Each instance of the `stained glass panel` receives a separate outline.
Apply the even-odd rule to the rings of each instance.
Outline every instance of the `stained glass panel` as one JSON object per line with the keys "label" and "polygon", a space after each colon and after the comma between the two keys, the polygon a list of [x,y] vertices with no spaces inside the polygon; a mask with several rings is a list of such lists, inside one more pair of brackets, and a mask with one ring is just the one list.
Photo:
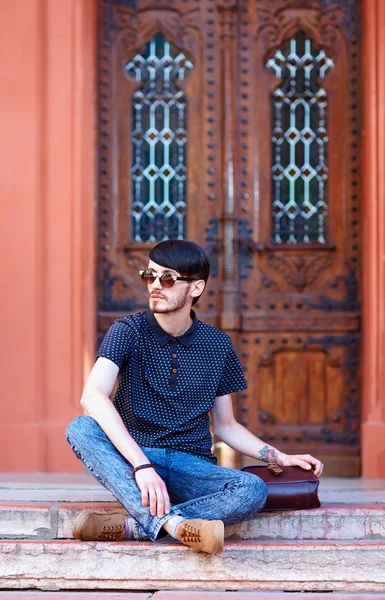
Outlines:
{"label": "stained glass panel", "polygon": [[132,216],[133,240],[137,242],[155,242],[168,239],[184,239],[186,229],[186,186],[187,176],[186,153],[187,137],[186,122],[186,100],[184,92],[178,85],[178,81],[183,80],[187,71],[194,67],[183,53],[176,51],[160,32],[148,44],[143,54],[137,54],[125,67],[126,74],[142,84],[133,95],[132,104],[133,116],[132,145],[133,162],[131,172],[133,197],[131,211]]}
{"label": "stained glass panel", "polygon": [[328,134],[327,123],[327,93],[320,83],[329,69],[334,66],[333,60],[327,56],[324,50],[316,50],[312,42],[303,32],[299,32],[296,37],[287,42],[285,48],[279,50],[267,61],[266,66],[273,71],[281,83],[272,96],[273,123],[272,128],[273,232],[273,243],[278,244],[316,243],[323,244],[327,243],[327,224],[328,210],[327,187],[328,178],[327,153]]}

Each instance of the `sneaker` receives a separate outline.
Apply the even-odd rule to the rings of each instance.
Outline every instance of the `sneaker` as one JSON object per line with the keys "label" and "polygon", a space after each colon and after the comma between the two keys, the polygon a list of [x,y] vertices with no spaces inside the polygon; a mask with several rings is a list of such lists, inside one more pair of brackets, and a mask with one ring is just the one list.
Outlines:
{"label": "sneaker", "polygon": [[224,525],[222,521],[218,520],[214,520],[210,521],[201,519],[188,519],[179,525],[176,531],[176,535],[178,540],[194,549],[208,553],[220,554],[223,550],[224,538]]}
{"label": "sneaker", "polygon": [[84,510],[76,517],[73,528],[73,534],[74,538],[85,541],[117,541],[125,539],[125,529],[124,525],[125,517],[122,513],[98,513],[88,510]]}

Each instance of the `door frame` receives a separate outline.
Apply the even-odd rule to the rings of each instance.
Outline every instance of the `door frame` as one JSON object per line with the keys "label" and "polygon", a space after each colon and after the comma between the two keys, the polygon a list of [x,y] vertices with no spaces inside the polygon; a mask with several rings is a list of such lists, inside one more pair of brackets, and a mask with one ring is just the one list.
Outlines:
{"label": "door frame", "polygon": [[[366,477],[385,477],[385,335],[384,331],[385,315],[385,243],[383,234],[385,230],[385,109],[383,104],[377,103],[377,99],[385,89],[385,42],[380,35],[385,25],[385,7],[377,0],[363,0],[363,41],[362,64],[363,128],[362,168],[363,172],[363,234],[364,238],[362,259],[363,269],[362,370],[362,432],[361,453],[362,475]],[[87,235],[81,248],[82,260],[87,261],[94,254],[96,242],[94,227],[92,236]],[[88,334],[84,339],[84,347],[77,346],[75,359],[81,364],[83,355],[92,356],[94,352],[93,343],[93,336]],[[85,295],[90,305],[96,306],[95,281],[89,277],[84,283]],[[84,298],[78,295],[75,301],[78,314],[84,314]],[[90,136],[94,139],[94,133],[88,130],[88,139],[85,131],[84,143],[90,143]],[[96,165],[94,165],[94,182],[97,181]],[[91,3],[88,3],[88,10],[92,11]],[[77,201],[81,202],[82,198],[79,193]]]}

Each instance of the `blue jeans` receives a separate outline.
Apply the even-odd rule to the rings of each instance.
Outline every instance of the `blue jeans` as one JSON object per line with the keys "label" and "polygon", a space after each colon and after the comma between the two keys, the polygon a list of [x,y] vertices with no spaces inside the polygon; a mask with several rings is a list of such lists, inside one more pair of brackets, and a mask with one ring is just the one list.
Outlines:
{"label": "blue jeans", "polygon": [[261,511],[265,503],[267,495],[267,487],[263,481],[252,474],[218,466],[202,458],[168,448],[141,448],[165,483],[170,497],[170,513],[160,518],[151,515],[149,507],[143,508],[140,490],[130,471],[132,466],[118,451],[94,419],[89,416],[79,416],[70,423],[67,429],[67,439],[76,455],[95,478],[114,495],[135,521],[134,536],[137,540],[155,540],[168,534],[161,526],[173,516],[180,515],[187,519],[201,518],[209,520],[220,519],[226,524],[233,524],[253,517]]}

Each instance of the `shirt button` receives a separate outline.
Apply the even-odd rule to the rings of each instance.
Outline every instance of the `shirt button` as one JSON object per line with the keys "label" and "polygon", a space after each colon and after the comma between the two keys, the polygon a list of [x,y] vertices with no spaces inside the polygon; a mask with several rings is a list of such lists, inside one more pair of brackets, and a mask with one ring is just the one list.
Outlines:
{"label": "shirt button", "polygon": [[172,340],[172,342],[176,342],[176,338],[172,338],[171,342]]}
{"label": "shirt button", "polygon": [[175,369],[172,369],[172,372],[175,373],[177,372],[177,369],[173,368]]}
{"label": "shirt button", "polygon": [[174,358],[177,358],[177,355],[175,353],[171,356]]}

